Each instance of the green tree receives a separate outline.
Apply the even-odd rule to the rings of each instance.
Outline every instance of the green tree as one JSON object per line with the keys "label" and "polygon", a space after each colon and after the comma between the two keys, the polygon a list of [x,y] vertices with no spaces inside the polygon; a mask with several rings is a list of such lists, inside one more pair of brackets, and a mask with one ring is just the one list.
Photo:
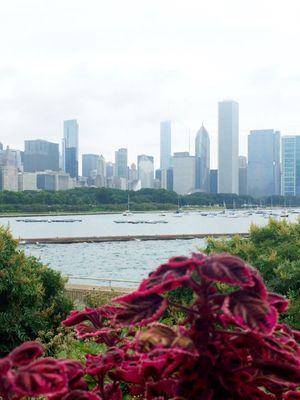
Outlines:
{"label": "green tree", "polygon": [[249,233],[249,237],[244,238],[237,235],[230,240],[209,238],[204,252],[208,254],[226,252],[239,256],[250,264],[254,265],[261,273],[267,285],[269,290],[287,296],[291,301],[291,305],[289,310],[285,316],[285,322],[292,325],[298,329],[300,328],[300,223],[294,223],[286,221],[276,221],[271,219],[267,225],[263,227],[252,225]]}
{"label": "green tree", "polygon": [[62,320],[67,316],[73,306],[71,301],[64,294],[64,281],[60,274],[44,265],[35,258],[26,256],[23,251],[18,250],[18,242],[14,240],[8,229],[1,227],[0,230],[0,354],[4,354],[8,352],[23,341],[35,339],[38,335],[38,331],[45,331],[57,328]]}

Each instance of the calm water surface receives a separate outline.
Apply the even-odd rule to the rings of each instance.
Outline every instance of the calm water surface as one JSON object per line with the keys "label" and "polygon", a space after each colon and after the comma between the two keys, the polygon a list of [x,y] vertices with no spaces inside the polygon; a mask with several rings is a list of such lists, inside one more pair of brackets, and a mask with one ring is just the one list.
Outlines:
{"label": "calm water surface", "polygon": [[[187,255],[205,244],[205,240],[195,239],[193,240],[150,241],[111,242],[101,243],[57,244],[49,244],[21,245],[27,254],[31,254],[39,258],[53,268],[60,271],[65,275],[139,281],[157,266],[164,262],[170,257],[177,255]],[[4,225],[9,225],[15,237],[20,238],[112,236],[141,235],[209,233],[232,233],[247,232],[252,222],[263,226],[269,220],[258,214],[247,216],[242,214],[237,218],[227,218],[220,216],[213,217],[202,216],[198,213],[192,212],[176,218],[172,212],[162,216],[157,213],[141,214],[125,217],[119,214],[58,217],[52,217],[59,219],[71,218],[82,219],[82,222],[68,223],[31,223],[17,222],[17,218],[2,218],[0,222]],[[121,220],[164,220],[169,223],[156,225],[146,224],[118,224],[114,222]],[[298,219],[298,214],[290,214],[289,221]],[[80,283],[96,283],[92,279],[88,281],[73,281]],[[118,286],[131,286],[123,282],[112,284]],[[36,219],[46,219],[49,217],[36,217]]]}

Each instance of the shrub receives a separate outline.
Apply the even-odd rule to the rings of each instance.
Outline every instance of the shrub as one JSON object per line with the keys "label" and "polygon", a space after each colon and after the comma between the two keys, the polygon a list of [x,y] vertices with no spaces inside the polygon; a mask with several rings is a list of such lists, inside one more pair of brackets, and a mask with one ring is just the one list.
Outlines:
{"label": "shrub", "polygon": [[7,229],[0,228],[0,354],[5,354],[21,343],[27,340],[31,340],[37,338],[39,330],[48,330],[55,329],[68,314],[72,308],[72,304],[64,295],[64,281],[59,273],[52,270],[38,261],[35,257],[26,257],[23,251],[18,250],[18,242],[14,240]]}
{"label": "shrub", "polygon": [[[134,395],[136,399],[211,400],[291,400],[300,398],[300,332],[290,329],[287,325],[278,323],[278,314],[287,310],[288,302],[284,297],[268,292],[258,272],[240,259],[226,254],[211,256],[196,253],[190,258],[178,257],[161,266],[139,285],[138,290],[115,299],[116,306],[108,305],[93,309],[88,308],[83,311],[74,311],[64,322],[64,326],[73,326],[79,339],[92,339],[109,347],[105,352],[95,355],[87,355],[85,366],[73,360],[56,360],[52,358],[41,358],[43,348],[35,342],[23,344],[0,362],[0,394],[5,399],[20,399],[25,396],[46,396],[50,399],[77,400],[120,400]],[[179,287],[189,287],[194,293],[194,302],[188,306],[174,303],[166,294]],[[158,322],[170,305],[180,310],[186,314],[185,321],[172,328]],[[219,283],[232,289],[225,293],[218,291]],[[88,376],[89,387],[84,379],[84,375]]]}
{"label": "shrub", "polygon": [[211,238],[207,241],[207,245],[203,252],[209,254],[226,252],[240,257],[249,263],[256,266],[260,272],[269,290],[288,296],[292,304],[287,313],[282,316],[282,320],[293,326],[295,328],[300,329],[300,224],[283,221],[276,221],[271,219],[267,225],[263,227],[252,225],[249,233],[249,237],[243,238],[237,235],[231,239],[215,239]]}

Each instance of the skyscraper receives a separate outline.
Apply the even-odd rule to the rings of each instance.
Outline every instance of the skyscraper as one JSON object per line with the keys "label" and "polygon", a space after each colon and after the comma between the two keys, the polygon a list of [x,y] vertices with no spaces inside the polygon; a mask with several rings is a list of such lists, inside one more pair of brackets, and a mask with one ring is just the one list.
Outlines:
{"label": "skyscraper", "polygon": [[244,156],[239,156],[239,195],[247,195],[247,158]]}
{"label": "skyscraper", "polygon": [[98,170],[97,169],[98,162],[99,158],[99,155],[93,154],[83,154],[82,157],[82,176],[88,178],[92,177],[91,176],[92,171]]}
{"label": "skyscraper", "polygon": [[121,148],[115,152],[115,171],[116,177],[124,178],[128,179],[128,153],[127,149],[123,148]]}
{"label": "skyscraper", "polygon": [[171,122],[169,121],[164,121],[160,123],[160,169],[162,170],[167,169],[171,167],[171,158],[172,160],[171,153]]}
{"label": "skyscraper", "polygon": [[138,156],[138,178],[141,182],[141,188],[153,188],[154,176],[154,158],[151,156],[145,155],[142,155]]}
{"label": "skyscraper", "polygon": [[188,152],[178,152],[174,153],[173,162],[173,189],[176,193],[181,194],[188,194],[194,190],[195,182],[195,157],[190,156]]}
{"label": "skyscraper", "polygon": [[218,164],[219,162],[218,171],[218,193],[234,193],[238,194],[238,163],[239,141],[239,106],[237,102],[230,100],[219,102],[218,109]]}
{"label": "skyscraper", "polygon": [[300,196],[300,136],[283,136],[282,139],[282,180],[281,191],[283,196]]}
{"label": "skyscraper", "polygon": [[59,171],[59,144],[53,143],[43,140],[37,139],[39,140],[25,140],[24,163],[24,172],[39,172],[48,170],[55,171]]}
{"label": "skyscraper", "polygon": [[255,197],[275,195],[280,194],[280,132],[277,132],[272,129],[266,130],[256,130],[250,131],[248,138],[248,194]]}
{"label": "skyscraper", "polygon": [[195,177],[195,188],[202,192],[209,192],[210,182],[209,173],[210,175],[210,142],[209,135],[207,131],[202,124],[201,128],[199,130],[196,135],[195,144],[195,162],[196,166]]}
{"label": "skyscraper", "polygon": [[78,178],[78,170],[79,148],[79,128],[77,120],[65,120],[64,123],[64,128],[63,147],[62,151],[63,155],[63,168],[65,172],[69,173],[72,178]]}
{"label": "skyscraper", "polygon": [[106,181],[106,164],[105,159],[103,155],[100,155],[98,158],[97,164],[96,185],[98,187],[105,187],[107,186]]}

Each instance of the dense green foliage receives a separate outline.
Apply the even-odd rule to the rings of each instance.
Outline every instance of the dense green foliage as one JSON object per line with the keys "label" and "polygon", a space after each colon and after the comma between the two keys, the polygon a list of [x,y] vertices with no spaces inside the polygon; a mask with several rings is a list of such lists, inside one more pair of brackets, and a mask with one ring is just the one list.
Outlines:
{"label": "dense green foliage", "polygon": [[35,258],[26,256],[23,251],[18,250],[18,242],[13,239],[8,229],[0,228],[0,355],[7,352],[24,341],[34,339],[38,336],[38,331],[55,329],[66,316],[72,308],[72,302],[64,296],[64,281],[59,273],[50,269]]}
{"label": "dense green foliage", "polygon": [[105,188],[77,188],[72,190],[55,192],[47,191],[35,191],[13,192],[6,191],[0,192],[0,212],[33,212],[37,213],[56,212],[86,212],[109,211],[121,211],[127,208],[127,203],[128,195],[130,195],[130,206],[132,210],[139,211],[170,209],[176,208],[179,200],[181,206],[189,205],[194,206],[223,206],[225,202],[227,207],[240,207],[244,205],[268,205],[281,206],[285,205],[292,206],[300,205],[300,197],[293,197],[285,198],[281,196],[276,196],[259,199],[255,199],[249,196],[240,196],[233,194],[223,194],[195,193],[184,196],[178,196],[175,192],[171,192],[163,189],[142,189],[136,192]]}
{"label": "dense green foliage", "polygon": [[291,306],[284,318],[285,322],[299,329],[300,327],[300,223],[293,223],[285,221],[280,221],[270,220],[267,226],[261,227],[253,225],[250,227],[249,237],[245,238],[236,236],[229,240],[225,239],[215,239],[211,238],[207,241],[207,245],[203,252],[208,254],[225,252],[239,256],[252,265],[255,265],[262,275],[270,291],[282,294],[288,297],[291,301]]}

